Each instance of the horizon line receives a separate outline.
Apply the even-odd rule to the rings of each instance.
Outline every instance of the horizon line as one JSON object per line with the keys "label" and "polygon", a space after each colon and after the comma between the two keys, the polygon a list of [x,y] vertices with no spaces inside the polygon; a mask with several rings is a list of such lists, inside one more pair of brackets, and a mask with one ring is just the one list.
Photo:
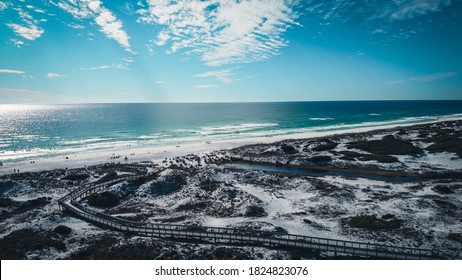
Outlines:
{"label": "horizon line", "polygon": [[257,103],[303,103],[314,102],[312,103],[321,102],[410,102],[427,101],[425,102],[434,101],[462,101],[462,99],[346,99],[344,100],[340,99],[338,100],[296,100],[292,101],[288,100],[284,101],[188,101],[151,101],[129,102],[86,102],[64,103],[0,103],[0,106],[9,105],[79,105],[102,104],[218,104]]}

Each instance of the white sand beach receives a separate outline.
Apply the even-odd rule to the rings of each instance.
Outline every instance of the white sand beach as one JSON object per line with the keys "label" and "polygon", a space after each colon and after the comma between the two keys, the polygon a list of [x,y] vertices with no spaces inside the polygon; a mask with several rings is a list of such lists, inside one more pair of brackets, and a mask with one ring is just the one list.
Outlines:
{"label": "white sand beach", "polygon": [[[266,144],[285,140],[298,139],[307,139],[340,134],[360,133],[370,131],[384,129],[390,129],[398,127],[409,127],[417,124],[416,123],[404,124],[398,123],[396,124],[384,124],[377,126],[355,128],[332,131],[310,132],[271,136],[237,139],[210,141],[205,141],[175,145],[168,145],[170,144],[151,146],[133,146],[74,154],[45,158],[28,159],[28,160],[10,164],[3,164],[0,168],[0,175],[10,174],[17,170],[20,172],[33,172],[64,168],[80,168],[88,166],[106,163],[134,163],[144,161],[150,161],[155,164],[160,164],[164,159],[183,156],[190,154],[195,154],[208,153],[219,150],[236,148],[241,146],[255,144]],[[418,124],[428,124],[446,121],[460,120],[460,118],[445,118],[437,121],[421,123]]]}

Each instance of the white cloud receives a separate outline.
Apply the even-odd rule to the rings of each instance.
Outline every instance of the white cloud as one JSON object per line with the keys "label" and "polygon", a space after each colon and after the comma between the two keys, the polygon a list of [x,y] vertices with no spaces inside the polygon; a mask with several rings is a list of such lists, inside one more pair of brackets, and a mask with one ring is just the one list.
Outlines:
{"label": "white cloud", "polygon": [[391,81],[384,83],[384,85],[388,86],[399,85],[397,84],[402,84],[406,81],[402,80],[394,80],[396,81]]}
{"label": "white cloud", "polygon": [[193,85],[190,87],[203,89],[212,88],[217,88],[221,86],[214,84],[200,84],[196,85]]}
{"label": "white cloud", "polygon": [[[438,12],[452,4],[455,0],[393,0],[389,1],[375,0],[366,1],[348,0],[328,0],[324,1],[316,0],[308,0],[304,2],[307,11],[311,16],[315,16],[322,19],[321,25],[340,24],[350,21],[361,22],[370,29],[371,34],[383,36],[386,33],[391,39],[406,39],[425,29],[420,28],[416,28],[416,24],[409,25],[408,21],[413,19],[418,21],[420,17]],[[420,19],[423,21],[427,19]]]}
{"label": "white cloud", "polygon": [[134,62],[133,58],[129,57],[126,57],[122,59],[125,63],[129,64]]}
{"label": "white cloud", "polygon": [[168,33],[167,31],[161,31],[157,36],[156,44],[160,46],[164,45],[168,42],[167,41],[171,39],[171,37]]}
{"label": "white cloud", "polygon": [[268,0],[264,1],[258,0],[239,1],[233,0],[210,0],[206,1],[196,0],[174,2],[167,0],[148,0],[149,9],[142,9],[138,10],[140,22],[160,25],[164,27],[157,36],[156,44],[160,46],[169,44],[169,54],[185,48],[187,53],[198,55],[200,59],[210,66],[216,66],[235,63],[245,63],[263,60],[279,54],[279,49],[287,45],[287,41],[282,37],[286,30],[296,24],[295,19],[299,16],[292,8],[300,1],[290,0]]}
{"label": "white cloud", "polygon": [[31,5],[26,5],[25,7],[29,9],[35,11],[33,12],[45,14],[47,12],[43,11],[45,10],[39,9]]}
{"label": "white cloud", "polygon": [[452,1],[450,0],[428,0],[424,1],[420,0],[409,0],[407,1],[398,1],[396,9],[391,9],[385,13],[390,19],[399,20],[405,20],[410,19],[439,11],[443,8],[450,5]]}
{"label": "white cloud", "polygon": [[23,74],[26,72],[24,71],[18,70],[4,69],[0,69],[0,73],[15,74]]}
{"label": "white cloud", "polygon": [[33,41],[40,37],[44,32],[44,30],[39,28],[35,25],[32,25],[28,27],[17,24],[7,24],[7,26],[11,28],[17,35],[29,40]]}
{"label": "white cloud", "polygon": [[80,19],[88,18],[91,16],[91,12],[85,4],[86,3],[74,1],[69,2],[67,1],[61,1],[58,3],[51,2],[55,5],[69,13],[75,18]]}
{"label": "white cloud", "polygon": [[100,65],[102,66],[98,66],[86,68],[79,68],[82,70],[87,70],[91,71],[93,70],[104,69],[117,68],[119,68],[113,65]]}
{"label": "white cloud", "polygon": [[119,10],[120,11],[129,16],[131,16],[135,14],[134,6],[132,2],[131,1],[127,1],[122,5],[117,7]]}
{"label": "white cloud", "polygon": [[99,1],[88,1],[90,2],[85,1],[83,1],[88,3],[88,6],[92,12],[96,13],[100,13],[99,12],[101,8],[101,4],[103,4]]}
{"label": "white cloud", "polygon": [[410,80],[417,81],[425,82],[429,82],[439,80],[444,79],[458,75],[458,73],[454,72],[445,72],[441,73],[438,73],[430,75],[418,77],[411,77]]}
{"label": "white cloud", "polygon": [[99,0],[73,0],[69,1],[61,1],[55,5],[68,12],[77,19],[82,19],[93,18],[96,24],[100,27],[100,31],[108,37],[108,38],[113,39],[127,51],[132,52],[128,34],[123,29],[123,24],[121,20],[117,18],[110,10],[102,6],[102,2]]}
{"label": "white cloud", "polygon": [[440,72],[442,73],[437,73],[425,76],[411,77],[404,80],[398,80],[386,82],[384,85],[391,86],[405,83],[410,81],[425,82],[430,82],[444,79],[456,76],[459,74],[456,72]]}
{"label": "white cloud", "polygon": [[84,29],[85,27],[83,25],[72,23],[65,23],[67,26],[73,29]]}
{"label": "white cloud", "polygon": [[368,1],[346,0],[330,0],[324,1],[314,0],[310,0],[305,2],[307,6],[307,11],[320,16],[327,21],[335,20],[340,21],[346,21],[358,15],[368,19],[385,19],[393,21],[396,20],[407,20],[432,13],[440,11],[444,8],[452,4],[453,0],[396,0],[388,1],[376,0]]}
{"label": "white cloud", "polygon": [[164,84],[167,82],[162,80],[158,80],[154,82],[157,84]]}
{"label": "white cloud", "polygon": [[207,78],[209,77],[214,78],[219,81],[223,83],[228,84],[236,80],[232,78],[232,76],[236,75],[232,73],[232,69],[225,69],[227,70],[215,71],[210,71],[203,73],[195,75],[195,77],[203,78]]}
{"label": "white cloud", "polygon": [[[20,36],[28,40],[33,41],[40,37],[45,31],[37,25],[41,22],[45,22],[48,20],[41,18],[43,19],[36,19],[30,14],[21,7],[19,6],[14,6],[12,9],[17,12],[18,17],[20,21],[19,23],[7,23],[6,25],[16,33],[16,35]],[[25,6],[28,8],[30,6]],[[15,45],[19,46],[18,44]]]}
{"label": "white cloud", "polygon": [[10,39],[11,42],[13,42],[13,44],[19,48],[22,48],[23,45],[25,45],[24,41],[23,41],[16,39]]}
{"label": "white cloud", "polygon": [[51,79],[65,77],[65,75],[54,73],[47,73],[47,77]]}
{"label": "white cloud", "polygon": [[2,11],[7,9],[8,7],[8,3],[7,3],[0,1],[0,12],[2,12]]}
{"label": "white cloud", "polygon": [[2,88],[0,88],[0,89],[0,95],[12,96],[16,97],[20,96],[25,97],[55,97],[55,95],[46,92],[36,91],[25,89]]}
{"label": "white cloud", "polygon": [[387,32],[383,30],[384,29],[379,28],[375,29],[372,33],[373,34],[382,34]]}
{"label": "white cloud", "polygon": [[103,69],[118,69],[127,70],[129,69],[129,65],[135,61],[130,57],[124,57],[126,58],[122,58],[122,62],[120,63],[113,63],[109,65],[102,65],[93,67],[85,68],[80,68],[80,70],[90,70],[88,71]]}
{"label": "white cloud", "polygon": [[122,23],[120,20],[116,19],[114,15],[108,10],[104,10],[97,15],[94,21],[101,27],[100,31],[104,33],[107,37],[115,40],[121,45],[128,51],[131,51],[129,42],[129,38],[126,32],[122,30]]}

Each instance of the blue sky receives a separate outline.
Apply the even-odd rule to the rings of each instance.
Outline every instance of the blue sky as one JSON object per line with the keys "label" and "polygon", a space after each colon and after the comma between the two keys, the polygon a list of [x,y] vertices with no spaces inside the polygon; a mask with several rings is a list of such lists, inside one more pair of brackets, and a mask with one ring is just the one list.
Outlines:
{"label": "blue sky", "polygon": [[363,100],[442,99],[462,99],[462,1],[442,0],[341,1],[259,0],[205,0],[171,1],[160,0],[128,1],[89,0],[15,1],[0,0],[0,103],[88,103],[111,102],[239,102],[262,101]]}

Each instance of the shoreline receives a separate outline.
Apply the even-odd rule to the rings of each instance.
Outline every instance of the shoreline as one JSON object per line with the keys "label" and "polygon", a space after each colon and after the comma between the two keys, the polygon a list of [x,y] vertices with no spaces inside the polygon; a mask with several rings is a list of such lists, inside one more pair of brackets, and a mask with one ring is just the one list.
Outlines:
{"label": "shoreline", "polygon": [[[2,206],[3,210],[0,216],[0,250],[6,258],[29,259],[79,259],[98,258],[111,259],[115,252],[125,258],[135,259],[172,257],[176,259],[192,259],[195,251],[212,259],[216,258],[215,252],[225,249],[228,257],[255,259],[291,259],[291,251],[269,248],[222,244],[203,244],[193,240],[175,241],[132,235],[110,230],[74,217],[62,214],[56,203],[65,195],[84,186],[104,186],[105,191],[98,189],[99,197],[111,196],[110,205],[100,199],[81,198],[76,201],[87,208],[116,218],[149,224],[175,224],[197,227],[214,227],[274,232],[358,242],[371,242],[388,246],[409,247],[444,251],[448,258],[462,259],[461,205],[462,183],[462,151],[459,144],[462,133],[462,120],[421,124],[363,129],[365,133],[352,132],[322,137],[333,133],[318,133],[310,138],[301,139],[296,135],[266,139],[269,144],[243,145],[242,141],[237,142],[238,148],[206,154],[198,154],[161,160],[161,166],[150,166],[152,163],[96,165],[86,169],[50,170],[1,176]],[[17,248],[17,240],[31,240],[31,244],[42,243],[45,249],[38,251],[27,242]],[[135,249],[152,245],[159,246],[147,252]],[[192,148],[173,146],[172,155],[178,148],[191,153]],[[204,143],[195,148],[213,147]],[[238,165],[241,160],[248,165]]]}
{"label": "shoreline", "polygon": [[[155,164],[159,164],[165,159],[184,156],[191,154],[198,154],[211,153],[223,150],[228,150],[250,145],[267,144],[293,140],[308,139],[314,139],[337,135],[341,135],[365,133],[401,128],[399,127],[407,128],[449,121],[461,121],[462,118],[448,118],[432,121],[419,123],[397,124],[364,127],[335,130],[279,135],[269,137],[267,136],[226,140],[218,140],[211,142],[186,143],[178,145],[174,144],[158,146],[129,147],[125,149],[110,149],[94,152],[89,152],[77,154],[71,154],[67,156],[58,156],[47,158],[30,159],[12,164],[3,164],[0,168],[0,176],[5,175],[14,174],[14,170],[19,170],[20,173],[29,172],[38,172],[56,169],[73,169],[108,163],[125,163],[134,164],[145,161],[149,161]],[[128,160],[124,160],[126,156]]]}

